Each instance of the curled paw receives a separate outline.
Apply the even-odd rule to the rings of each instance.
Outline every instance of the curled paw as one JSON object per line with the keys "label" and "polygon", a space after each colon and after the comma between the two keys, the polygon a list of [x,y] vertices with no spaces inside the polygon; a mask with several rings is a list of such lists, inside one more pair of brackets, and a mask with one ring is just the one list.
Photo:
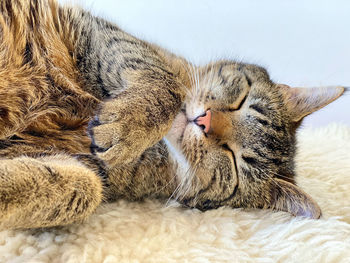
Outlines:
{"label": "curled paw", "polygon": [[90,136],[91,140],[91,144],[90,148],[92,153],[97,156],[104,161],[109,165],[113,165],[132,162],[134,160],[145,150],[141,138],[143,138],[139,131],[133,131],[131,127],[122,122],[102,123],[98,116],[95,116],[93,120],[91,120],[88,126],[88,132]]}

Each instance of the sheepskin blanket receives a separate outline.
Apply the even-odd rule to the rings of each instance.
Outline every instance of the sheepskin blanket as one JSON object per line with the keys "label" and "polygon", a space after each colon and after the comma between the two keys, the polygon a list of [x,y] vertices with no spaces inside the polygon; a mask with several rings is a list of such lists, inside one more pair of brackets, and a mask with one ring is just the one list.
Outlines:
{"label": "sheepskin blanket", "polygon": [[301,130],[298,135],[299,151],[297,157],[298,184],[317,201],[324,213],[320,220],[297,218],[283,212],[221,208],[203,213],[197,210],[184,209],[174,202],[168,206],[153,200],[137,203],[122,201],[100,207],[97,211],[86,223],[60,228],[20,231],[0,231],[0,262],[149,262],[299,262],[350,262],[350,127],[336,125],[332,125],[324,128]]}

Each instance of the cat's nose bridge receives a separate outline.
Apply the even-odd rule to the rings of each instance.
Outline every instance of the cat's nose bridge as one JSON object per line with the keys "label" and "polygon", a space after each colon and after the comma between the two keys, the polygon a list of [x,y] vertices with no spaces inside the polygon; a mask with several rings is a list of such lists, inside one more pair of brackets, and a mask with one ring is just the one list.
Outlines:
{"label": "cat's nose bridge", "polygon": [[227,113],[220,111],[212,110],[208,109],[202,116],[197,117],[194,121],[198,126],[201,126],[205,134],[216,137],[221,139],[225,139],[231,137],[232,134],[229,132],[232,131],[232,121],[230,117]]}
{"label": "cat's nose bridge", "polygon": [[211,116],[211,128],[209,132],[219,138],[224,139],[229,136],[230,130],[232,130],[231,125],[231,119],[227,113],[220,111],[212,111]]}
{"label": "cat's nose bridge", "polygon": [[229,136],[229,133],[232,128],[231,120],[228,115],[223,112],[219,111],[211,110],[210,109],[205,112],[205,114],[196,118],[195,123],[203,128],[203,131],[208,135],[214,136],[220,138],[225,138]]}

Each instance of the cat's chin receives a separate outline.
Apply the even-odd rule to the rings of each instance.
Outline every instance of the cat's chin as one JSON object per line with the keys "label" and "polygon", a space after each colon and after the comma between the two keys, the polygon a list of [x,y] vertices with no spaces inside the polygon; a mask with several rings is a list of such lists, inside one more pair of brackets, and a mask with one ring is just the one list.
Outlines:
{"label": "cat's chin", "polygon": [[188,118],[186,116],[183,112],[180,112],[175,118],[172,124],[172,126],[170,130],[166,136],[165,136],[168,141],[173,145],[177,145],[182,142],[181,141],[183,137],[184,133],[189,122]]}

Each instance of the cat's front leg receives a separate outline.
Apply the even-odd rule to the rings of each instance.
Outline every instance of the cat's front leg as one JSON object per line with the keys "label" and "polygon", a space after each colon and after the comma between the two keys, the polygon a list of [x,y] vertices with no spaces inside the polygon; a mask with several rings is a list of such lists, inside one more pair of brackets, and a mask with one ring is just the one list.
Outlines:
{"label": "cat's front leg", "polygon": [[104,196],[103,187],[104,178],[99,170],[103,171],[104,167],[97,162],[91,157],[89,162],[89,156],[79,155],[74,157],[66,155],[56,155],[52,156],[44,156],[36,158],[25,157],[20,157],[12,159],[0,159],[0,231],[4,229],[49,227],[69,224],[84,221],[96,208],[101,202]]}
{"label": "cat's front leg", "polygon": [[180,109],[185,93],[185,89],[179,81],[172,75],[149,70],[130,71],[126,76],[126,89],[114,98],[104,102],[94,119],[90,122],[89,129],[89,133],[92,139],[92,151],[107,163],[112,166],[118,164],[131,162],[141,155],[146,149],[159,141],[167,133],[171,126],[173,120]]}

